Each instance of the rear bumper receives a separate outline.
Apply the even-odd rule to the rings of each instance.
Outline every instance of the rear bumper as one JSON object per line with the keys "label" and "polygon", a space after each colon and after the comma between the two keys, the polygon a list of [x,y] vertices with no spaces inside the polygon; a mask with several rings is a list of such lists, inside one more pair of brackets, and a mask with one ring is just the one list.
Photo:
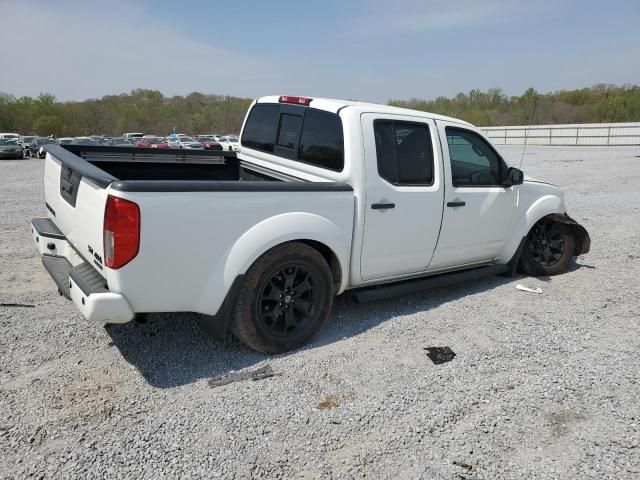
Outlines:
{"label": "rear bumper", "polygon": [[106,323],[126,323],[134,317],[134,313],[125,297],[120,294],[109,291],[106,280],[87,262],[76,252],[52,221],[47,218],[37,218],[32,221],[32,236],[39,252],[42,256],[43,265],[49,273],[56,284],[60,293],[76,305],[85,318],[93,322]]}

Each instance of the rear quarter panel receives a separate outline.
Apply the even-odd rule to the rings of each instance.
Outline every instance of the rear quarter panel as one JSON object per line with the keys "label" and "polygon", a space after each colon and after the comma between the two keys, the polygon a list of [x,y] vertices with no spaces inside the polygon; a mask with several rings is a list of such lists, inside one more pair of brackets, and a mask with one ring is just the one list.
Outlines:
{"label": "rear quarter panel", "polygon": [[208,314],[216,313],[236,276],[244,273],[258,257],[274,246],[289,241],[303,239],[321,242],[333,250],[341,263],[343,284],[341,290],[345,288],[347,280],[353,222],[354,199],[352,191],[292,192],[288,191],[268,192],[253,191],[223,192],[131,192],[111,191],[115,195],[136,202],[141,208],[141,233],[139,254],[133,261],[118,270],[106,270],[110,290],[125,294],[135,312],[192,311]]}

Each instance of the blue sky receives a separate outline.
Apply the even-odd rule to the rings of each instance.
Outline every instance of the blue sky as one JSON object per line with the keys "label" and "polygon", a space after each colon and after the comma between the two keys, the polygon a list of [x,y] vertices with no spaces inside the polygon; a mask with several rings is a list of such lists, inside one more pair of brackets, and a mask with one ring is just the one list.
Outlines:
{"label": "blue sky", "polygon": [[93,98],[140,88],[156,88],[167,95],[201,92],[254,97],[267,94],[299,94],[384,102],[389,99],[432,98],[477,88],[501,87],[509,94],[518,94],[531,86],[540,91],[580,88],[598,83],[640,83],[640,0],[581,1],[459,0],[455,2],[423,0],[265,1],[161,1],[0,0],[3,22],[0,37],[5,64],[15,68],[0,68],[0,90],[17,95],[35,95],[46,90],[65,100]]}

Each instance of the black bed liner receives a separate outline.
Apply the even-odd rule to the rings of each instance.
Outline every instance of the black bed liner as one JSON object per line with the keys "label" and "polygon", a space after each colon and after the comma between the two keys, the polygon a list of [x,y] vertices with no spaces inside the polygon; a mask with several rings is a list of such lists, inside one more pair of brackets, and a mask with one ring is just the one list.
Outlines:
{"label": "black bed liner", "polygon": [[44,149],[63,164],[63,171],[70,170],[104,188],[110,185],[113,190],[132,192],[198,192],[205,191],[244,192],[253,191],[276,192],[323,192],[352,191],[351,186],[340,182],[311,182],[284,176],[278,172],[273,172],[273,177],[267,172],[253,170],[242,163],[237,157],[235,152],[176,149],[153,149],[134,147],[118,147],[87,145],[47,145]]}

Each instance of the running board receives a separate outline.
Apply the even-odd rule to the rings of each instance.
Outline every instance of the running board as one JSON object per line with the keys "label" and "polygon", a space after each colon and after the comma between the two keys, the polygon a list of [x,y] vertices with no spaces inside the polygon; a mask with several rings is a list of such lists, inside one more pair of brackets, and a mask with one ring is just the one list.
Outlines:
{"label": "running board", "polygon": [[499,265],[493,265],[428,277],[414,280],[410,280],[372,288],[365,288],[352,294],[352,298],[358,303],[364,303],[401,295],[409,294],[431,289],[449,286],[457,283],[484,278],[509,272],[511,268],[509,264],[503,264]]}

